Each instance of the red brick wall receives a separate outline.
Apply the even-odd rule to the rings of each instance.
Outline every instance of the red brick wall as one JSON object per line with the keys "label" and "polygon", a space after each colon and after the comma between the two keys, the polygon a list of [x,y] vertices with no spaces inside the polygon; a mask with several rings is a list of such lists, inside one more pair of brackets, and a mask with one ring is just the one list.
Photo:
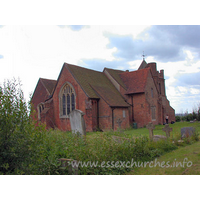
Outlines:
{"label": "red brick wall", "polygon": [[49,128],[56,128],[54,113],[54,108],[53,110],[54,105],[53,103],[53,99],[48,100],[50,101],[45,102],[45,108],[50,108],[47,112],[45,118],[46,127]]}
{"label": "red brick wall", "polygon": [[112,128],[112,111],[109,105],[101,98],[99,101],[99,128],[104,131],[107,130],[113,129]]}
{"label": "red brick wall", "polygon": [[91,115],[90,111],[86,111],[86,103],[85,103],[88,99],[88,98],[80,86],[69,71],[66,67],[63,67],[62,71],[59,78],[56,88],[54,92],[53,99],[54,105],[54,109],[55,123],[58,129],[65,130],[63,131],[71,130],[69,118],[60,118],[59,111],[59,93],[62,88],[66,82],[70,83],[74,88],[75,89],[76,97],[76,109],[83,111],[85,113],[84,117],[86,124],[86,131],[92,131]]}
{"label": "red brick wall", "polygon": [[37,107],[39,103],[40,104],[41,102],[45,103],[44,102],[48,97],[49,95],[46,89],[43,85],[41,81],[42,80],[39,80],[34,92],[34,94],[33,94],[31,102],[36,113],[35,114],[33,117],[35,120],[38,120],[38,111]]}
{"label": "red brick wall", "polygon": [[144,125],[146,125],[149,114],[149,109],[147,105],[146,106],[145,95],[144,93],[141,94],[137,94],[133,95],[133,103],[134,107],[133,108],[134,122],[136,122],[138,127],[141,128],[139,127],[144,127]]}
{"label": "red brick wall", "polygon": [[[116,108],[113,110],[114,114],[114,130],[118,130],[119,129],[119,125],[118,120],[120,119],[122,121],[121,124],[121,129],[125,129],[130,127],[129,118],[129,113],[128,108]],[[125,115],[124,117],[123,115],[123,110]]]}
{"label": "red brick wall", "polygon": [[[145,96],[146,102],[145,107],[147,116],[146,123],[151,122],[154,124],[158,124],[160,113],[157,111],[159,111],[158,100],[159,98],[158,91],[152,76],[152,73],[149,71],[147,78],[147,80],[145,90]],[[155,107],[155,112],[156,118],[154,121],[152,118],[152,112],[151,108],[154,107]],[[153,89],[153,96],[152,98],[151,89]]]}

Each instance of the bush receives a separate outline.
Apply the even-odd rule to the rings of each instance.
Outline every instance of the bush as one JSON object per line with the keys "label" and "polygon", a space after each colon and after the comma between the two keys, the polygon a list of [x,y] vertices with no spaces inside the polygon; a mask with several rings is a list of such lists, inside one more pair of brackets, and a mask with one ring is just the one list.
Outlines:
{"label": "bush", "polygon": [[180,122],[181,121],[181,117],[179,116],[175,116],[175,118],[176,122]]}
{"label": "bush", "polygon": [[29,116],[29,107],[24,100],[23,93],[21,89],[21,84],[15,80],[4,82],[3,86],[0,87],[0,174],[43,174],[47,173],[46,168],[51,169],[49,166],[48,156],[45,149],[47,145],[45,143],[46,131],[44,125],[40,125],[36,126]]}
{"label": "bush", "polygon": [[197,120],[200,121],[200,106],[199,106],[197,114]]}

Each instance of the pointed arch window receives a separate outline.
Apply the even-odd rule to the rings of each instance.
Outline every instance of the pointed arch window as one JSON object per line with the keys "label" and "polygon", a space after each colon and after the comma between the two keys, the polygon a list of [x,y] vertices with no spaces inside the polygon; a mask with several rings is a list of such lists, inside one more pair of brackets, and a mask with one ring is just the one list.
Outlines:
{"label": "pointed arch window", "polygon": [[37,105],[39,106],[37,106],[38,112],[38,120],[41,120],[41,114],[44,109],[44,103],[43,102]]}
{"label": "pointed arch window", "polygon": [[61,89],[60,96],[60,117],[68,117],[69,113],[75,109],[75,91],[72,85],[68,83]]}

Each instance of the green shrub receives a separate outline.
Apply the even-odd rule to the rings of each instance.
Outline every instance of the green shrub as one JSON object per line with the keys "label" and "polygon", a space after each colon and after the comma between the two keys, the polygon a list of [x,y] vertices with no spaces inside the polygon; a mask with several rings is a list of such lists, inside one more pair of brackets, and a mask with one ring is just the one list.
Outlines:
{"label": "green shrub", "polygon": [[47,157],[46,146],[46,131],[44,126],[40,125],[36,126],[34,122],[31,119],[28,112],[29,108],[24,99],[22,90],[21,89],[21,84],[15,80],[4,82],[3,86],[0,87],[0,170],[1,174],[44,174],[49,172],[44,168],[49,168],[51,161],[49,155]]}
{"label": "green shrub", "polygon": [[175,116],[175,118],[176,122],[180,122],[181,121],[181,117],[179,116]]}

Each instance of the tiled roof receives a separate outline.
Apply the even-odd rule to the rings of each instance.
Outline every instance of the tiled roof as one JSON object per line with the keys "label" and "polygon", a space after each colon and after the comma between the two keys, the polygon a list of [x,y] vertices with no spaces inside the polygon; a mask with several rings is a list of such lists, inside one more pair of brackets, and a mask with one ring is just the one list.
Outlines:
{"label": "tiled roof", "polygon": [[119,82],[117,83],[120,84],[125,90],[126,88],[126,87],[122,80],[121,79],[119,75],[119,74],[124,72],[126,71],[111,69],[107,68],[103,69],[109,72],[108,73],[115,79],[115,81]]}
{"label": "tiled roof", "polygon": [[101,98],[105,100],[110,106],[117,107],[127,107],[129,106],[124,100],[122,96],[119,92],[103,72],[100,72],[81,67],[65,63],[65,67],[67,67],[84,91],[89,98]]}
{"label": "tiled roof", "polygon": [[145,69],[138,70],[130,72],[125,72],[120,74],[120,76],[122,80],[126,86],[127,90],[126,94],[142,93],[145,92],[145,89],[147,77],[149,70],[149,68],[145,68]]}
{"label": "tiled roof", "polygon": [[55,80],[41,78],[40,79],[44,86],[46,88],[50,95],[52,95],[53,92],[57,81]]}

